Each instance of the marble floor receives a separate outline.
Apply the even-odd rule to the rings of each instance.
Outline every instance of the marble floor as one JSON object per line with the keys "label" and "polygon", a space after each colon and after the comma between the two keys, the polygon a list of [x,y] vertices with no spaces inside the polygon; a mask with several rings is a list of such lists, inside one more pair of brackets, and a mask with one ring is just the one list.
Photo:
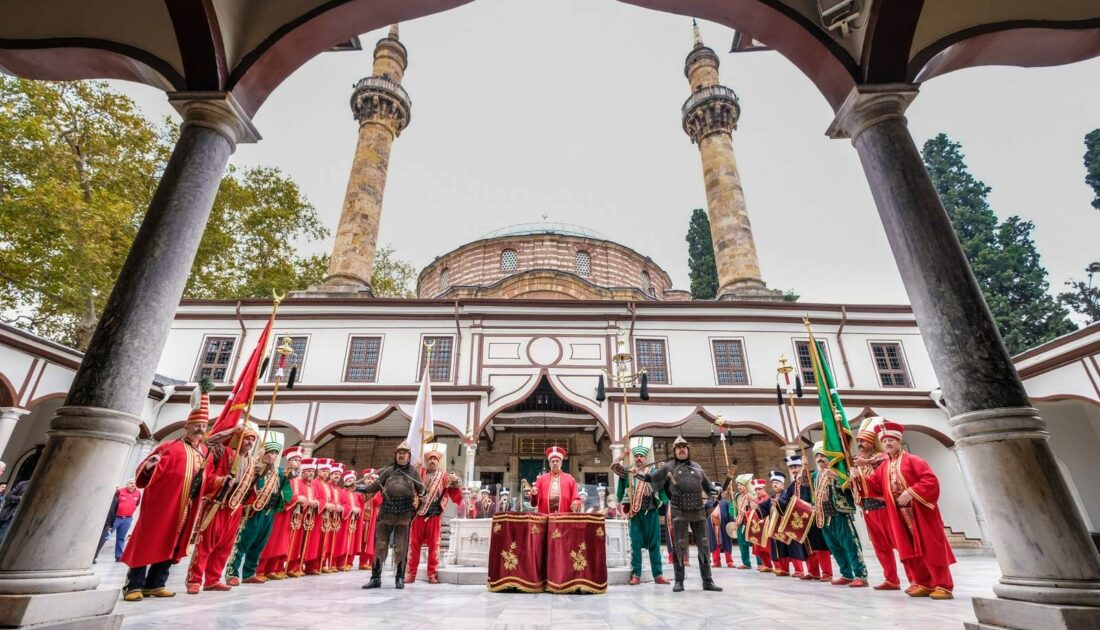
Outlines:
{"label": "marble floor", "polygon": [[[995,559],[988,557],[960,557],[954,568],[956,600],[943,602],[905,597],[904,593],[845,588],[734,569],[716,569],[716,582],[726,589],[721,593],[701,592],[697,568],[690,567],[684,593],[672,594],[668,585],[612,586],[605,595],[571,595],[491,593],[481,586],[431,585],[421,581],[396,592],[391,576],[384,580],[382,590],[360,590],[368,575],[364,570],[238,587],[229,592],[183,593],[184,563],[174,567],[168,586],[180,593],[172,599],[150,599],[134,603],[120,601],[116,611],[125,614],[123,628],[131,630],[165,628],[220,630],[377,628],[546,629],[675,628],[679,630],[732,627],[749,628],[910,628],[920,630],[961,627],[964,621],[973,621],[972,596],[992,596],[991,587],[999,575]],[[125,565],[114,563],[108,546],[95,567],[105,587],[120,587],[125,579]]]}

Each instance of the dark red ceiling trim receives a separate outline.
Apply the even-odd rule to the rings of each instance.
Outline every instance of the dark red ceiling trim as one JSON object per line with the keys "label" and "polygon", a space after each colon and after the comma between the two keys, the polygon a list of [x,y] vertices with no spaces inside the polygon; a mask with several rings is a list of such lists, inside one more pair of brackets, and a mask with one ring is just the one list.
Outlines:
{"label": "dark red ceiling trim", "polygon": [[274,89],[291,74],[315,56],[352,37],[380,27],[448,10],[467,3],[472,0],[421,0],[417,2],[397,2],[386,0],[330,0],[276,29],[255,48],[244,55],[236,67],[232,68],[227,85],[245,111],[253,115]]}
{"label": "dark red ceiling trim", "polygon": [[175,90],[185,89],[186,84],[181,74],[168,62],[142,49],[125,44],[102,39],[75,37],[32,39],[0,39],[0,66],[20,77],[41,80],[119,79],[133,81],[164,89],[166,80]]}
{"label": "dark red ceiling trim", "polygon": [[751,35],[765,45],[779,52],[797,67],[812,81],[834,110],[841,105],[861,76],[859,65],[820,25],[787,6],[779,0],[621,0],[630,4],[681,15],[696,17],[720,23]]}
{"label": "dark red ceiling trim", "polygon": [[979,25],[953,33],[934,42],[915,54],[909,64],[906,79],[910,82],[922,82],[958,69],[986,65],[1007,65],[1023,67],[1038,67],[1065,64],[1100,56],[1100,17],[1071,21],[1021,20]]}
{"label": "dark red ceiling trim", "polygon": [[188,88],[192,90],[225,90],[228,73],[223,41],[216,13],[211,0],[164,0],[166,8],[171,19],[180,53]]}
{"label": "dark red ceiling trim", "polygon": [[867,24],[861,61],[863,83],[869,84],[902,82],[906,80],[910,52],[914,36],[924,4],[924,0],[893,0],[889,2],[873,2]]}

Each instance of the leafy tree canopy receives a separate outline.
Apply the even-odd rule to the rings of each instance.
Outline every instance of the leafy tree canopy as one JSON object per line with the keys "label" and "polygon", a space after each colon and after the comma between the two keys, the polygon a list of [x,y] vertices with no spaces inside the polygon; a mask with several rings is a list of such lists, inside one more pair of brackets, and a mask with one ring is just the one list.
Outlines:
{"label": "leafy tree canopy", "polygon": [[923,159],[1009,351],[1015,354],[1075,329],[1066,311],[1049,291],[1049,282],[1032,237],[1034,224],[1013,215],[1001,223],[988,203],[987,197],[991,189],[969,172],[959,143],[953,142],[943,133],[925,142],[922,152]]}
{"label": "leafy tree canopy", "polygon": [[1100,210],[1100,127],[1087,134],[1084,141],[1086,148],[1086,152],[1084,156],[1084,162],[1086,169],[1086,176],[1085,181],[1092,189],[1094,194],[1094,198],[1090,204],[1095,208]]}
{"label": "leafy tree canopy", "polygon": [[712,238],[708,215],[704,209],[695,209],[692,213],[686,238],[688,245],[689,261],[689,275],[691,283],[690,291],[692,299],[703,300],[714,299],[717,294],[718,286],[718,280]]}

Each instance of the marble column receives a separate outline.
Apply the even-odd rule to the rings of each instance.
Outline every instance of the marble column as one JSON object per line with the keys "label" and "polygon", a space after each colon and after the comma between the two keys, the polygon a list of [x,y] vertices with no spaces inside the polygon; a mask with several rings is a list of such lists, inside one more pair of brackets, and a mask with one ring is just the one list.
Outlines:
{"label": "marble column", "polygon": [[998,599],[975,598],[974,607],[980,627],[1043,628],[1100,627],[1100,559],[1051,452],[1046,425],[1029,400],[907,126],[903,112],[917,93],[914,85],[880,85],[856,87],[840,109],[827,135],[851,139],[858,153],[944,397],[960,462],[976,493],[1003,576],[993,589]]}
{"label": "marble column", "polygon": [[113,613],[120,589],[95,589],[99,581],[90,568],[93,554],[122,467],[138,433],[141,412],[228,160],[237,143],[259,139],[248,118],[229,95],[222,93],[170,94],[169,100],[182,114],[183,122],[178,140],[71,387],[65,403],[52,420],[46,444],[28,490],[0,552],[0,626],[57,625],[86,628],[116,628],[121,618]]}
{"label": "marble column", "polygon": [[467,453],[465,463],[465,487],[469,488],[474,480],[476,461],[477,443],[474,442],[467,447]]}
{"label": "marble column", "polygon": [[4,453],[20,417],[29,413],[29,410],[16,407],[5,407],[0,409],[0,456]]}

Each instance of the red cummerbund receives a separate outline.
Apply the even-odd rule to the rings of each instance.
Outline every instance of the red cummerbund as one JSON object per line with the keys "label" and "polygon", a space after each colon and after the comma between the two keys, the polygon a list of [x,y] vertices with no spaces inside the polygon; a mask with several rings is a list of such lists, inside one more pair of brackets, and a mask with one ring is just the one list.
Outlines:
{"label": "red cummerbund", "polygon": [[527,592],[543,592],[545,585],[547,515],[531,513],[506,512],[493,515],[488,566],[488,589],[493,592],[514,589]]}
{"label": "red cummerbund", "polygon": [[592,593],[606,593],[608,580],[607,576],[605,519],[603,515],[571,513],[549,514],[546,544],[546,590],[555,593],[583,592]]}

